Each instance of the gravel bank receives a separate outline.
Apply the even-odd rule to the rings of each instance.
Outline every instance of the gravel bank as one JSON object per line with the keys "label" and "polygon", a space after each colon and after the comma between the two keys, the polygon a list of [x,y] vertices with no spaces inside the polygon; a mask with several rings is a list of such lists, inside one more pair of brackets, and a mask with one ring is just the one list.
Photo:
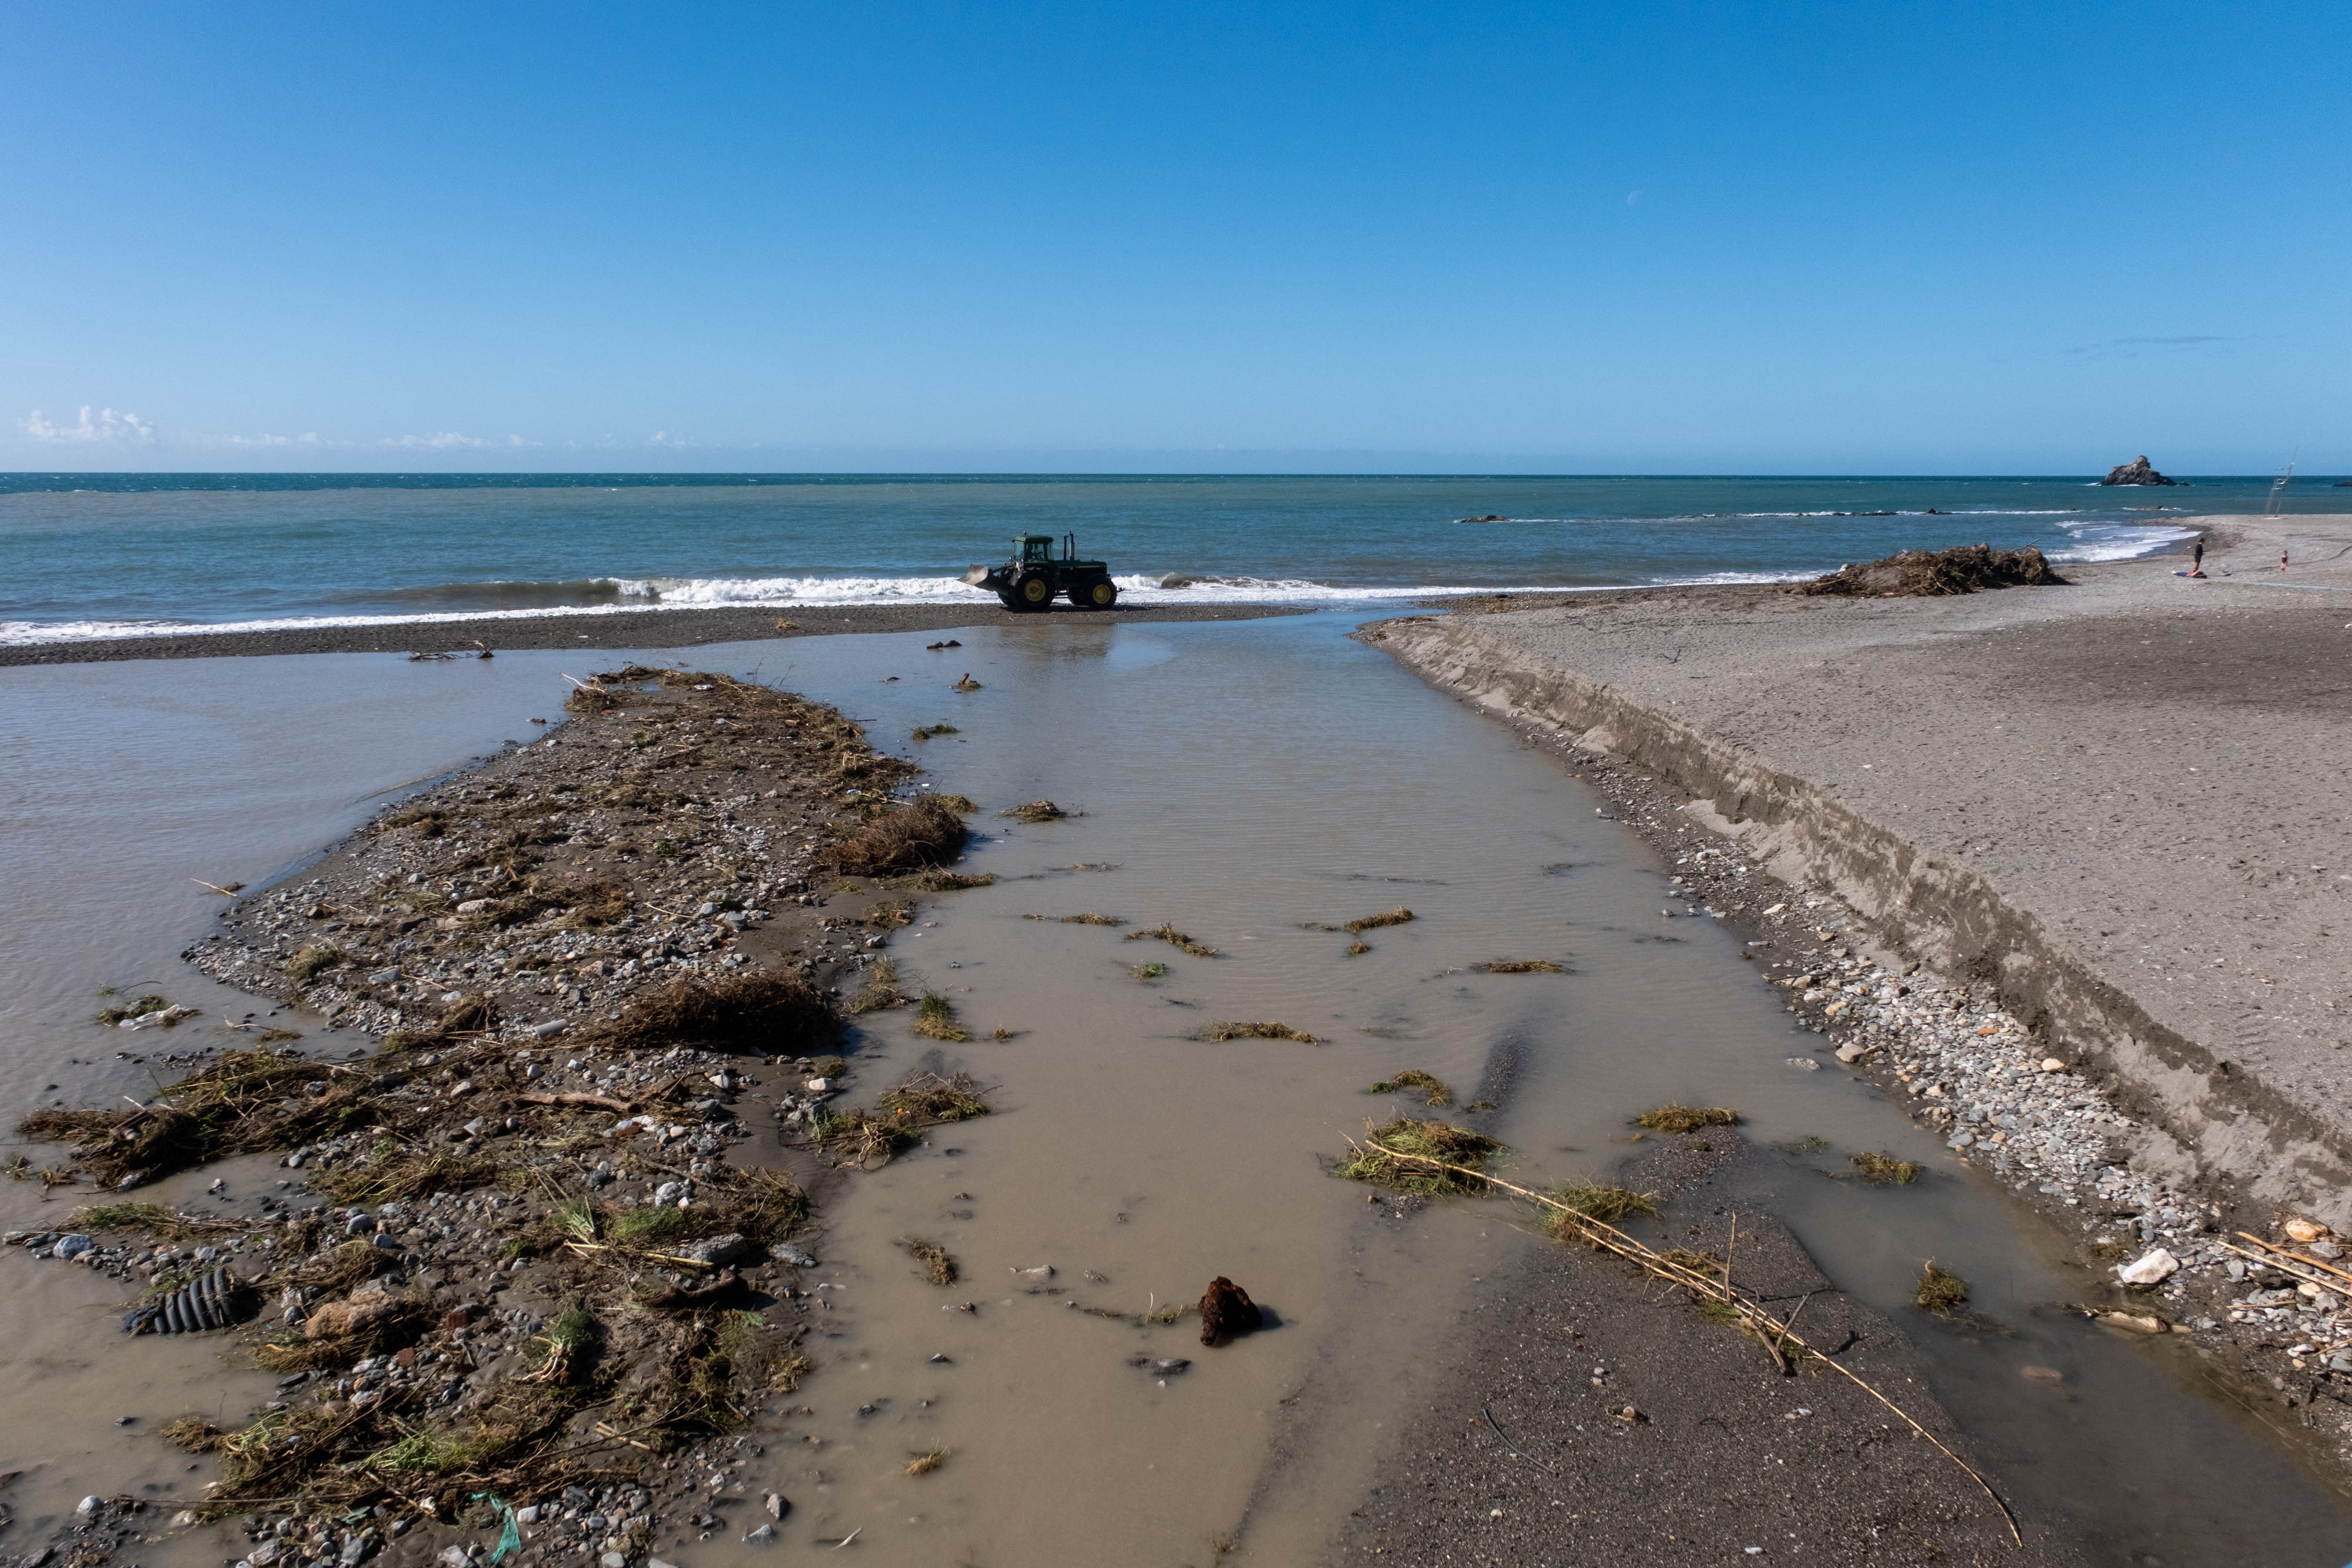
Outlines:
{"label": "gravel bank", "polygon": [[[275,1397],[228,1431],[171,1409],[144,1412],[147,1430],[217,1458],[219,1479],[169,1503],[173,1532],[234,1521],[249,1568],[460,1563],[509,1517],[521,1536],[519,1567],[639,1568],[683,1542],[804,1534],[783,1484],[804,1343],[829,1306],[808,1284],[820,1244],[806,1194],[832,1178],[841,1097],[859,1074],[841,1055],[841,990],[884,971],[875,960],[926,887],[956,883],[938,869],[859,889],[827,868],[887,825],[923,818],[933,866],[961,847],[953,810],[894,808],[915,768],[878,753],[835,710],[723,676],[627,668],[575,691],[554,735],[401,802],[295,881],[240,902],[188,959],[266,1004],[235,1021],[239,1048],[167,1059],[197,1071],[132,1109],[45,1107],[25,1127],[73,1151],[63,1176],[95,1197],[50,1228],[8,1234],[24,1260],[98,1271],[127,1292],[125,1331],[165,1333],[237,1322],[237,1351],[281,1377]],[[159,1499],[100,1493],[50,1542],[91,1566],[158,1530]],[[887,1150],[939,1121],[985,1113],[962,1084],[927,1083],[949,1106],[883,1094]],[[128,1010],[128,1030],[170,1028],[175,1013],[150,997]]]}

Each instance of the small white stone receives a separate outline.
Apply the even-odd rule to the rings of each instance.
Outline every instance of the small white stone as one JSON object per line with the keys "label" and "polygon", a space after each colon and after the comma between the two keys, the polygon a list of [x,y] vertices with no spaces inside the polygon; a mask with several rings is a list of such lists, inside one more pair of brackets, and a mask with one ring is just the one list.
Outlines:
{"label": "small white stone", "polygon": [[2158,1248],[2152,1249],[2132,1263],[2117,1267],[2118,1277],[2125,1284],[2150,1286],[2159,1283],[2181,1268],[2180,1261],[2165,1249]]}

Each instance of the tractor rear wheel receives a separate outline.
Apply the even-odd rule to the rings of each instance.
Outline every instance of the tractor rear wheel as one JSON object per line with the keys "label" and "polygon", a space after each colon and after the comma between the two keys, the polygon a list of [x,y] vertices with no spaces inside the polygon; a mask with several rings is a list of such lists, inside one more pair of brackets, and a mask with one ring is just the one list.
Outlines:
{"label": "tractor rear wheel", "polygon": [[1072,587],[1069,595],[1072,603],[1083,610],[1108,610],[1115,604],[1118,595],[1118,588],[1107,576]]}

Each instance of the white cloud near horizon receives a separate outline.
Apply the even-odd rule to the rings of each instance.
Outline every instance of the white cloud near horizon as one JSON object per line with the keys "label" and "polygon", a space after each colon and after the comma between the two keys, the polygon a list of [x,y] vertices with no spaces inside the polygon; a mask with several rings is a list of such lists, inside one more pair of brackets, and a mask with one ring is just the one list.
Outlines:
{"label": "white cloud near horizon", "polygon": [[376,444],[388,447],[429,449],[481,448],[489,444],[485,439],[452,432],[442,432],[422,436],[413,434],[382,438]]}
{"label": "white cloud near horizon", "polygon": [[82,405],[76,424],[60,425],[48,421],[40,410],[34,410],[18,423],[33,441],[47,444],[74,444],[117,441],[146,442],[154,439],[154,426],[128,412],[119,413],[110,408],[102,409],[94,422],[91,405]]}

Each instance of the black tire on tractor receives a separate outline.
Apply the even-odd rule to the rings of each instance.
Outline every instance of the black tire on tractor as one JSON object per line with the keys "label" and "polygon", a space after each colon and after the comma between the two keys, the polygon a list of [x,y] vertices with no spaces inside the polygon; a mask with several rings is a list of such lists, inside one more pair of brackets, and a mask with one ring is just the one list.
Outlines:
{"label": "black tire on tractor", "polygon": [[1108,610],[1116,603],[1118,593],[1117,586],[1106,576],[1075,586],[1070,591],[1069,597],[1073,604],[1083,610]]}
{"label": "black tire on tractor", "polygon": [[1049,578],[1042,573],[1025,577],[1014,587],[1020,601],[1016,608],[1033,612],[1042,612],[1048,609],[1054,597],[1053,586]]}
{"label": "black tire on tractor", "polygon": [[1009,588],[998,591],[998,596],[1004,608],[1010,612],[1021,612],[1026,607],[1014,591]]}

